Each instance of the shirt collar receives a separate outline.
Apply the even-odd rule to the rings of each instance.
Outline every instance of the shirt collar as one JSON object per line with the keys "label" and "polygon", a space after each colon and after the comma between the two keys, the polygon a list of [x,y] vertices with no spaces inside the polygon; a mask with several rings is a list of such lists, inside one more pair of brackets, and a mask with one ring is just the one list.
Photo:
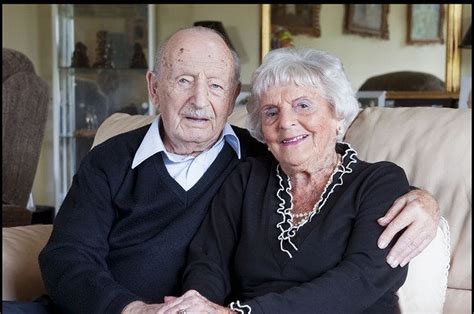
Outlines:
{"label": "shirt collar", "polygon": [[[155,154],[161,152],[165,152],[170,159],[174,159],[166,150],[160,134],[160,116],[158,115],[154,120],[147,132],[135,154],[132,164],[132,169],[136,168],[139,165],[144,161]],[[241,158],[241,151],[240,142],[237,136],[232,128],[229,123],[226,123],[222,133],[218,140],[214,145],[217,145],[220,141],[224,140],[230,145],[237,155],[240,160]],[[177,155],[171,154],[175,156]]]}

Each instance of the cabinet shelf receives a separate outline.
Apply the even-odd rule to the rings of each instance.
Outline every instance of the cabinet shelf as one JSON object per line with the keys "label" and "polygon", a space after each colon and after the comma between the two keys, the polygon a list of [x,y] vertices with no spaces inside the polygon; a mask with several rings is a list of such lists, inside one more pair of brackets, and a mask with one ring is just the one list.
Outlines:
{"label": "cabinet shelf", "polygon": [[95,129],[76,129],[74,132],[74,137],[77,138],[94,138],[96,134],[97,130]]}
{"label": "cabinet shelf", "polygon": [[[126,112],[132,114],[144,114],[151,113],[146,78],[147,67],[131,68],[130,64],[144,65],[153,59],[155,48],[155,35],[154,24],[155,6],[144,4],[109,5],[69,4],[53,5],[53,38],[56,51],[53,63],[53,90],[58,91],[53,94],[54,125],[53,123],[55,159],[55,207],[59,208],[72,183],[72,178],[78,170],[82,160],[90,150],[98,127],[108,117],[116,112]],[[101,68],[91,67],[97,62],[105,62],[104,59],[113,61],[115,68]],[[90,67],[71,67],[71,64],[85,64],[86,55]],[[136,43],[141,45],[140,51]],[[111,46],[111,51],[106,49]]]}

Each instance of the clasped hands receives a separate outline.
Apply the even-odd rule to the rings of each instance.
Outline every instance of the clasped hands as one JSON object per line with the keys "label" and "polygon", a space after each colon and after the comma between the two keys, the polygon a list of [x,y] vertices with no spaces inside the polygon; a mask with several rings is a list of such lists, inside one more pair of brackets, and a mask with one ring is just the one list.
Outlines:
{"label": "clasped hands", "polygon": [[165,296],[164,303],[158,304],[147,304],[141,301],[136,301],[129,304],[121,314],[184,314],[199,313],[222,314],[234,313],[231,309],[218,305],[208,300],[195,290],[189,290],[180,297]]}

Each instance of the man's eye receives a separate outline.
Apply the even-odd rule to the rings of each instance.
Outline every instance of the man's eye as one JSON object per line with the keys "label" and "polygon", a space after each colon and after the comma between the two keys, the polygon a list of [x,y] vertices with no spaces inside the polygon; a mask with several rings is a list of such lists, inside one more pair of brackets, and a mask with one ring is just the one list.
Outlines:
{"label": "man's eye", "polygon": [[216,84],[211,84],[211,88],[214,89],[222,89],[224,88],[220,85]]}
{"label": "man's eye", "polygon": [[189,80],[185,79],[186,78],[182,78],[177,81],[181,84],[185,84],[189,83]]}

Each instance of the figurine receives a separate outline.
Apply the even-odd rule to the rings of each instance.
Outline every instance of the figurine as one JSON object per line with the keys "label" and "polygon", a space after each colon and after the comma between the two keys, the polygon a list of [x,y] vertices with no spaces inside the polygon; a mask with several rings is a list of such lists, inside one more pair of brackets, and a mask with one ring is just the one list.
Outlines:
{"label": "figurine", "polygon": [[139,43],[135,43],[134,46],[134,50],[131,63],[129,68],[147,68],[147,61],[141,44]]}
{"label": "figurine", "polygon": [[87,55],[87,48],[82,42],[78,41],[77,43],[76,41],[75,47],[71,61],[71,67],[76,68],[88,68],[90,67],[89,63],[89,59]]}
{"label": "figurine", "polygon": [[107,31],[102,30],[97,32],[97,36],[96,61],[93,66],[95,68],[116,68],[112,60],[114,52],[111,44],[108,39],[108,35]]}

